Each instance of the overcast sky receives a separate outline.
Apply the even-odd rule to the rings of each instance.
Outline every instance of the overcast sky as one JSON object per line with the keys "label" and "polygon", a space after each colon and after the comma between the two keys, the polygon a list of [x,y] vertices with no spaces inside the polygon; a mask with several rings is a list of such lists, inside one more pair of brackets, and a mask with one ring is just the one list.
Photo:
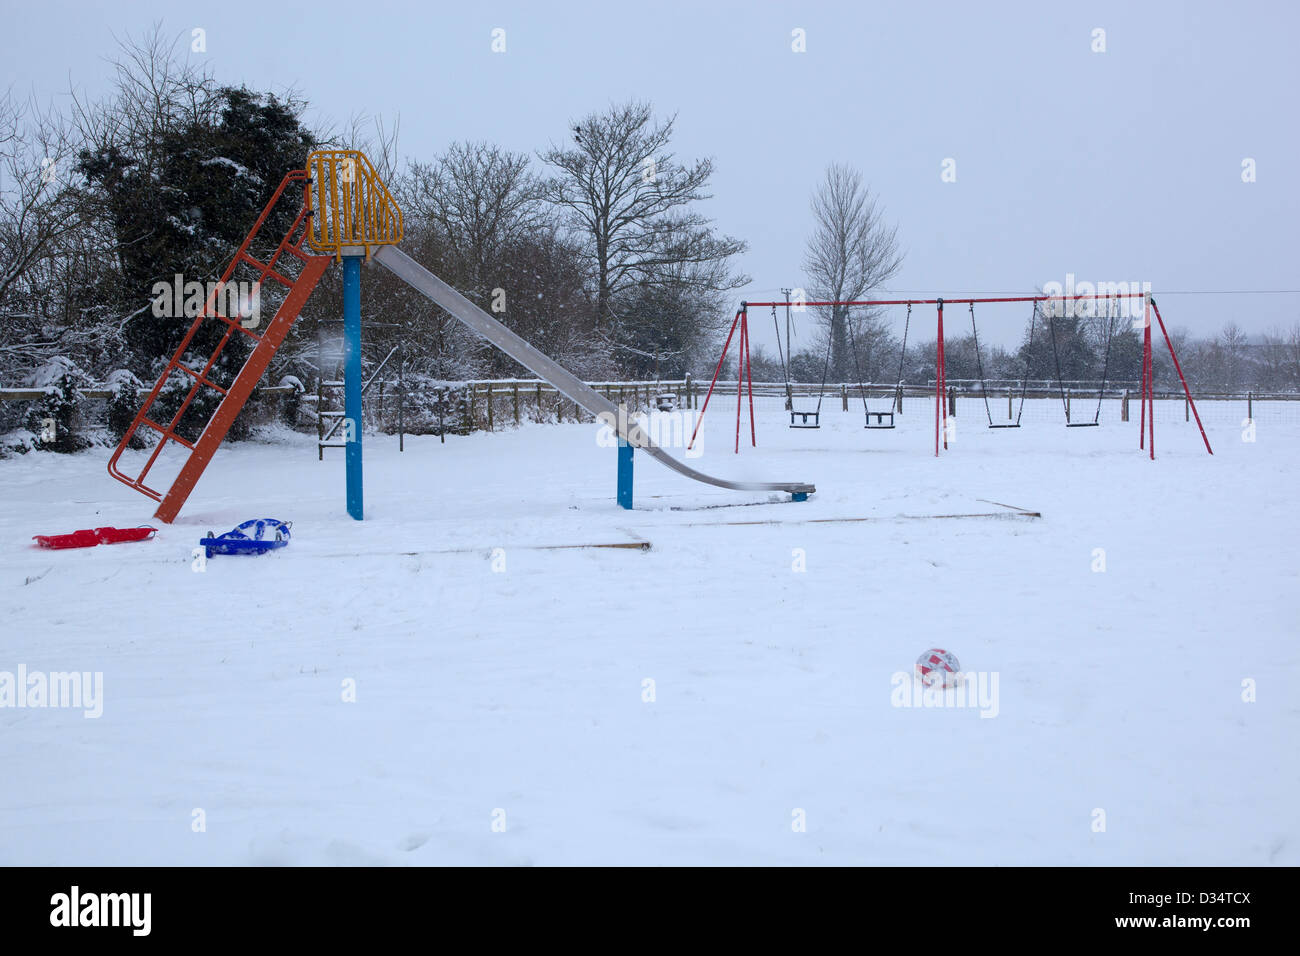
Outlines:
{"label": "overcast sky", "polygon": [[[757,300],[804,282],[801,261],[810,226],[809,194],[828,161],[859,167],[898,230],[907,257],[891,288],[922,293],[1027,293],[1051,281],[1150,281],[1169,323],[1207,334],[1232,318],[1253,334],[1300,321],[1300,295],[1172,295],[1185,290],[1300,290],[1297,261],[1300,57],[1300,5],[1279,0],[1251,4],[1165,3],[765,3],[676,2],[630,3],[303,3],[80,2],[3,0],[5,73],[17,91],[55,97],[73,84],[94,95],[106,90],[115,35],[140,34],[157,21],[187,41],[193,28],[206,30],[206,57],[221,81],[276,92],[292,86],[312,103],[311,121],[363,113],[400,119],[403,158],[431,158],[456,139],[486,139],[529,154],[564,137],[572,118],[635,96],[676,117],[678,157],[713,156],[717,165],[708,210],[721,230],[751,244],[739,265],[754,281],[743,294]],[[981,315],[981,337],[1011,345],[1028,319],[1021,309],[988,307]],[[506,53],[491,52],[494,28],[505,29]],[[793,30],[806,31],[806,53],[792,51]],[[941,180],[945,159],[955,160],[956,183]],[[1255,160],[1256,182],[1242,182],[1245,159]],[[1098,27],[1105,31],[1105,52],[1093,52]]]}

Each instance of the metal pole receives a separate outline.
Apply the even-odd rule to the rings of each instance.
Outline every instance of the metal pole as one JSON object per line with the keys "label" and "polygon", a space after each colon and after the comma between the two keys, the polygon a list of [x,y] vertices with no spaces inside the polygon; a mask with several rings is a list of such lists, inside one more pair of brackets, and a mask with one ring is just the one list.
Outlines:
{"label": "metal pole", "polygon": [[[941,431],[946,432],[946,417],[944,359],[943,318],[943,299],[938,299],[937,304],[936,378],[935,407],[935,456],[938,457],[940,450]],[[947,439],[945,433],[942,437],[944,449],[947,449]]]}
{"label": "metal pole", "polygon": [[[1186,398],[1196,419],[1204,443],[1208,453],[1213,454],[1210,444],[1192,397],[1180,364],[1155,300],[1148,296],[1147,300],[1159,324],[1176,371],[1183,386]],[[1148,323],[1148,337],[1150,332]]]}
{"label": "metal pole", "polygon": [[756,448],[756,436],[753,403],[752,380],[752,372],[750,360],[750,355],[748,331],[746,326],[745,341],[745,370],[747,383],[749,408],[751,424],[751,446]]}
{"label": "metal pole", "polygon": [[740,317],[740,333],[738,347],[738,391],[735,446],[735,453],[738,453],[743,393],[743,385],[745,365],[745,352],[747,333],[747,325],[746,312],[743,308]]}
{"label": "metal pole", "polygon": [[789,361],[790,353],[792,319],[791,314],[791,304],[790,295],[793,289],[783,289],[781,290],[785,297],[786,325],[786,350],[787,362]]}
{"label": "metal pole", "polygon": [[356,255],[343,256],[343,270],[345,422],[346,502],[348,514],[356,520],[363,520],[362,391],[361,308],[361,257]]}
{"label": "metal pole", "polygon": [[[703,406],[700,410],[701,414],[697,418],[687,450],[691,450],[704,414],[707,410],[707,406],[712,394],[737,326],[741,318],[742,312],[738,311],[734,319],[712,380],[705,397]],[[620,404],[622,401],[622,387],[620,387]]]}
{"label": "metal pole", "polygon": [[617,504],[624,509],[631,510],[633,506],[633,455],[634,447],[620,436],[617,452],[617,488],[616,492]]}

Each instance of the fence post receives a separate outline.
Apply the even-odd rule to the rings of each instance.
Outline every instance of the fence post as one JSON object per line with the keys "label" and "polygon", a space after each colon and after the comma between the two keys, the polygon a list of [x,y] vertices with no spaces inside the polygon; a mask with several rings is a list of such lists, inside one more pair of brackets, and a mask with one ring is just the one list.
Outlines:
{"label": "fence post", "polygon": [[1190,421],[1189,406],[1188,400],[1185,395],[1184,407],[1185,405],[1185,422]]}
{"label": "fence post", "polygon": [[486,387],[487,431],[492,432],[494,423],[493,418],[492,398],[493,392],[493,386],[489,382]]}
{"label": "fence post", "polygon": [[847,388],[846,384],[841,384],[842,411],[847,412],[848,410],[848,405]]}
{"label": "fence post", "polygon": [[957,416],[956,407],[956,386],[949,386],[949,415],[953,417]]}
{"label": "fence post", "polygon": [[1121,399],[1121,421],[1125,422],[1129,421],[1129,393],[1126,388],[1123,392]]}
{"label": "fence post", "polygon": [[1009,388],[1007,397],[1008,405],[1008,421],[1013,417],[1013,390]]}
{"label": "fence post", "polygon": [[543,421],[542,385],[541,387],[540,381],[536,387],[536,397],[537,421],[539,422]]}
{"label": "fence post", "polygon": [[519,389],[518,383],[514,383],[513,387],[513,406],[514,420],[516,425],[520,425],[520,412]]}
{"label": "fence post", "polygon": [[1253,393],[1248,391],[1247,397],[1248,405],[1248,419],[1253,420]]}
{"label": "fence post", "polygon": [[557,388],[556,390],[557,400],[557,423],[563,423],[563,397]]}
{"label": "fence post", "polygon": [[470,383],[468,389],[468,395],[466,403],[466,430],[467,434],[473,431],[474,413],[473,415],[474,405],[475,385]]}
{"label": "fence post", "polygon": [[1065,411],[1067,424],[1071,421],[1071,389],[1065,389]]}

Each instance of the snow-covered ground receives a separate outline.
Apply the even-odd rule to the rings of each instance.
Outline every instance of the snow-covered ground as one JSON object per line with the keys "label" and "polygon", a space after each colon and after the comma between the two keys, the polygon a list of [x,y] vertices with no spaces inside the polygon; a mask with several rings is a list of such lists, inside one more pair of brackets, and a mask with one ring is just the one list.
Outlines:
{"label": "snow-covered ground", "polygon": [[[1066,430],[1045,403],[1017,430],[990,431],[967,405],[951,451],[935,460],[931,412],[918,401],[894,431],[869,431],[829,399],[821,431],[790,431],[770,403],[760,409],[759,446],[731,455],[735,400],[709,408],[698,468],[726,475],[816,482],[817,495],[800,505],[693,484],[639,456],[634,512],[614,506],[615,457],[588,424],[541,425],[439,441],[367,436],[367,521],[344,516],[342,455],[320,463],[310,436],[224,447],[178,520],[149,542],[52,553],[31,547],[30,535],[148,522],[152,503],[106,476],[103,451],[69,457],[37,454],[0,462],[0,672],[102,672],[102,716],[71,709],[0,707],[0,864],[822,863],[841,864],[1300,864],[1300,712],[1294,472],[1300,460],[1300,422],[1261,416],[1254,442],[1244,442],[1237,412],[1211,416],[1212,458],[1173,402],[1160,409],[1155,463],[1137,451],[1137,421]],[[900,707],[897,675],[930,646],[946,647],[997,688],[995,707]],[[199,571],[191,552],[201,535],[261,515],[293,520],[293,543],[266,558],[214,557]],[[542,550],[544,546],[650,541],[650,550]],[[1043,512],[1033,521],[989,501]],[[999,518],[920,517],[994,512]]]}

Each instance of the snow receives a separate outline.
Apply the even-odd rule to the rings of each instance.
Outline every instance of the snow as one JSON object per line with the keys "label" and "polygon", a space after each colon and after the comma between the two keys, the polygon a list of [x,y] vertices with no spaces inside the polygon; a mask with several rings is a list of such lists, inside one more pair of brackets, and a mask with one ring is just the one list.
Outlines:
{"label": "snow", "polygon": [[[1259,408],[1255,442],[1242,441],[1241,409],[1206,409],[1215,455],[1207,456],[1180,403],[1160,404],[1155,463],[1137,451],[1137,419],[1086,429],[1061,428],[1059,405],[1031,402],[1023,429],[989,431],[968,405],[950,452],[935,460],[931,410],[913,401],[895,431],[870,431],[828,398],[820,431],[787,430],[778,403],[759,402],[758,446],[734,455],[734,396],[709,408],[697,468],[725,475],[816,482],[818,493],[802,504],[697,485],[637,456],[635,512],[614,506],[615,458],[590,424],[536,425],[459,439],[366,437],[366,522],[345,517],[341,453],[318,462],[313,437],[286,433],[223,448],[177,521],[148,542],[57,553],[30,548],[30,535],[150,521],[152,503],[105,475],[103,450],[72,456],[32,454],[0,462],[0,583],[6,627],[0,670],[103,672],[103,716],[88,720],[79,709],[1,707],[0,864],[1300,864],[1297,676],[1293,489],[1300,425],[1286,407]],[[953,651],[967,670],[997,677],[997,710],[894,706],[893,677],[934,645]],[[293,520],[292,544],[264,558],[216,557],[194,570],[196,540],[255,516]],[[651,549],[533,550],[541,546],[650,541]],[[1034,520],[988,501],[1042,512]],[[996,518],[929,518],[991,512]],[[148,453],[126,453],[128,471]]]}
{"label": "snow", "polygon": [[59,355],[48,360],[32,373],[29,387],[46,389],[48,393],[54,392],[64,376],[71,376],[74,380],[85,381],[87,377],[74,361],[67,357]]}
{"label": "snow", "polygon": [[119,392],[123,387],[132,386],[138,389],[144,387],[144,383],[130,371],[125,369],[117,369],[107,375],[104,381],[105,387]]}
{"label": "snow", "polygon": [[234,173],[237,177],[244,178],[251,178],[260,182],[261,178],[252,174],[250,170],[245,166],[227,157],[213,157],[200,162],[200,166],[209,166],[218,165],[226,167]]}

